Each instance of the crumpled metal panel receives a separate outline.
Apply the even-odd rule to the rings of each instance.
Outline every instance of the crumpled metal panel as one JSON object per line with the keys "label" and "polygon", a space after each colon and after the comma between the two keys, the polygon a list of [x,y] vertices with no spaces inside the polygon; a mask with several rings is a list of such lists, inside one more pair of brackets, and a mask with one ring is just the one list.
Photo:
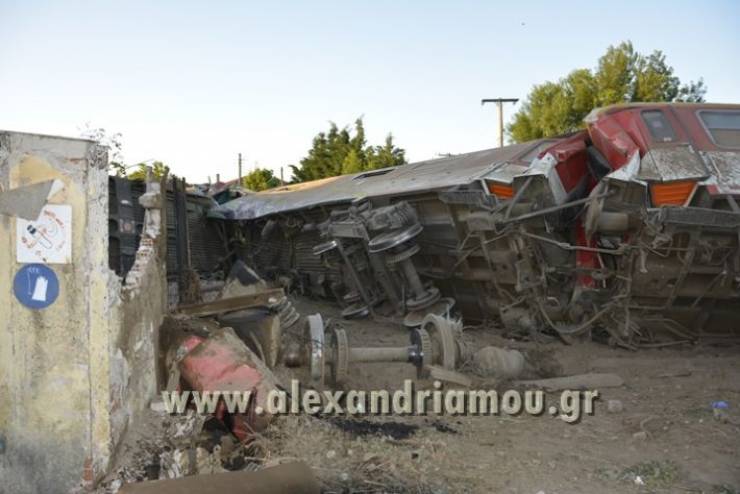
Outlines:
{"label": "crumpled metal panel", "polygon": [[659,147],[648,150],[642,158],[639,172],[636,178],[640,180],[661,181],[665,182],[679,180],[696,180],[706,178],[710,174],[698,154],[689,145],[678,145],[680,146]]}
{"label": "crumpled metal panel", "polygon": [[650,218],[654,223],[671,224],[709,228],[719,228],[725,230],[740,227],[740,214],[731,211],[727,211],[694,207],[664,207],[651,209],[647,212]]}
{"label": "crumpled metal panel", "polygon": [[[244,413],[237,413],[231,416],[231,431],[243,442],[267,426],[272,417],[268,414],[256,414],[254,409],[258,406],[267,411],[266,401],[269,392],[278,388],[279,383],[262,361],[243,343],[231,328],[219,328],[207,338],[194,335],[189,336],[181,342],[177,351],[184,355],[179,364],[183,381],[187,383],[189,388],[200,393],[251,392],[254,398],[248,403],[249,409]],[[227,412],[223,402],[220,402],[214,415],[222,420]]]}
{"label": "crumpled metal panel", "polygon": [[504,162],[482,177],[482,178],[498,182],[510,184],[512,183],[515,177],[520,176],[528,171],[530,167],[524,164],[507,162]]}
{"label": "crumpled metal panel", "polygon": [[210,211],[209,216],[237,220],[250,220],[277,213],[282,213],[316,206],[350,202],[354,200],[368,197],[395,196],[442,189],[474,182],[495,169],[502,163],[517,159],[539,145],[542,140],[514,145],[403,165],[397,167],[346,175],[282,187],[238,198]]}
{"label": "crumpled metal panel", "polygon": [[717,184],[720,193],[725,193],[740,194],[740,152],[716,152],[706,152],[705,155],[713,170],[712,177],[706,183],[713,183]]}

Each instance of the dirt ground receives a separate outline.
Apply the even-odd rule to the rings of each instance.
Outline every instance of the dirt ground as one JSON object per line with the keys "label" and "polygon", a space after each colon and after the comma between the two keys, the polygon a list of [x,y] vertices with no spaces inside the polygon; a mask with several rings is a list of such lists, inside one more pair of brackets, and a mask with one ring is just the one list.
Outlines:
{"label": "dirt ground", "polygon": [[[493,344],[521,350],[530,356],[539,355],[557,362],[565,375],[593,372],[613,372],[624,378],[624,386],[602,389],[593,414],[572,425],[547,414],[539,416],[435,416],[339,418],[299,416],[279,417],[249,449],[239,452],[254,469],[300,458],[312,466],[327,492],[364,493],[376,492],[556,494],[577,493],[740,493],[740,342],[630,351],[587,342],[570,346],[557,342],[538,344],[501,339],[492,328],[466,328],[465,338],[475,348]],[[416,377],[415,369],[407,364],[364,364],[351,367],[346,389],[398,390],[403,379]],[[351,345],[384,346],[405,345],[409,339],[406,330],[396,325],[365,320],[345,322]],[[142,476],[133,465],[148,453],[155,435],[164,433],[162,422],[172,418],[154,414],[150,424],[130,433],[118,464],[117,474],[129,467],[129,479]],[[339,316],[336,306],[309,300],[297,300],[293,303],[303,315],[319,312],[326,318]],[[727,421],[716,419],[710,403],[722,399],[730,405]],[[507,390],[512,384],[476,378],[473,388]],[[305,371],[280,367],[275,373],[285,382],[295,376],[305,379]],[[608,400],[620,400],[623,410],[607,411]],[[110,480],[99,492],[112,492],[120,482],[112,486]],[[547,403],[559,401],[558,393],[547,393]],[[420,381],[419,387],[431,386],[429,381]]]}

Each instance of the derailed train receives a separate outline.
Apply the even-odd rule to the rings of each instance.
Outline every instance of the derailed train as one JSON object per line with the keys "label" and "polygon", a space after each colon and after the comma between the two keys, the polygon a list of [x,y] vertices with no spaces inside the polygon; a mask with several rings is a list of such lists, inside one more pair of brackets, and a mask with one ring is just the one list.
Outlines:
{"label": "derailed train", "polygon": [[703,335],[731,336],[733,318],[740,314],[740,105],[694,104],[633,104],[597,109],[586,118],[586,129],[570,135],[282,187],[236,199],[212,211],[210,215],[228,221],[240,255],[268,277],[289,276],[303,292],[337,299],[345,317],[396,314],[409,326],[418,325],[425,313],[458,310],[466,321],[497,319],[511,332],[558,334],[565,341],[592,336],[629,348],[693,340]]}

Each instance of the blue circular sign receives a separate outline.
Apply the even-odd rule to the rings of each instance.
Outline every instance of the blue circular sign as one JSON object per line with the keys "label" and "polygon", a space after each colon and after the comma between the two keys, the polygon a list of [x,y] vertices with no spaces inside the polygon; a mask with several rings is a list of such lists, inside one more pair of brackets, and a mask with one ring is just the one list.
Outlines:
{"label": "blue circular sign", "polygon": [[40,264],[30,264],[21,268],[15,275],[13,288],[16,298],[25,306],[32,309],[43,309],[53,304],[59,295],[59,281],[54,271],[46,265]]}

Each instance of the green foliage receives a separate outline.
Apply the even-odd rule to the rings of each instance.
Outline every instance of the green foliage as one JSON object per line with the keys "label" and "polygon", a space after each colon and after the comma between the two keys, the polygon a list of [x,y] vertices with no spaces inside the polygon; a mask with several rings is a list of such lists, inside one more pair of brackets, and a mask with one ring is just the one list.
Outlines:
{"label": "green foliage", "polygon": [[[169,168],[163,162],[159,161],[153,161],[151,165],[153,175],[155,179],[160,179],[164,176],[169,173]],[[136,165],[135,164],[136,170],[128,175],[128,178],[132,180],[146,180],[146,176],[148,164],[144,163],[140,163]]]}
{"label": "green foliage", "polygon": [[700,78],[697,82],[691,81],[683,85],[679,89],[676,101],[693,103],[699,103],[704,102],[704,96],[706,93],[707,89],[702,78]]}
{"label": "green foliage", "polygon": [[[109,169],[113,171],[117,176],[122,177],[126,176],[133,180],[145,180],[147,164],[142,162],[132,166],[127,166],[124,162],[122,147],[122,133],[116,133],[109,134],[104,128],[93,127],[88,123],[80,129],[80,137],[85,139],[94,140],[99,144],[108,148]],[[151,165],[154,177],[158,179],[169,173],[169,169],[165,164],[160,161],[153,161]],[[128,168],[135,168],[135,171],[127,174]]]}
{"label": "green foliage", "polygon": [[242,178],[242,185],[249,190],[256,192],[276,187],[280,185],[280,180],[274,176],[273,171],[269,169],[256,168],[256,169],[252,171]]}
{"label": "green foliage", "polygon": [[363,162],[363,157],[361,153],[354,149],[350,149],[344,159],[342,163],[341,171],[343,175],[344,174],[358,173],[364,170],[367,164],[366,162]]}
{"label": "green foliage", "polygon": [[393,142],[393,138],[392,134],[387,134],[384,146],[375,146],[366,149],[367,165],[365,169],[373,170],[406,164],[405,154],[404,150],[395,146]]}
{"label": "green foliage", "polygon": [[665,55],[657,50],[646,56],[635,51],[631,42],[624,42],[617,46],[610,46],[598,62],[596,69],[576,69],[556,82],[548,81],[542,84],[535,85],[508,127],[508,132],[514,141],[519,142],[573,132],[583,127],[583,118],[594,108],[620,103],[633,102],[669,102],[673,101],[702,102],[707,90],[702,79],[682,85],[673,68],[666,63]]}
{"label": "green foliage", "polygon": [[97,128],[91,127],[87,122],[84,127],[80,129],[80,137],[98,142],[99,144],[108,148],[109,168],[114,171],[117,176],[126,176],[126,167],[123,162],[122,149],[122,133],[108,134],[104,128]]}
{"label": "green foliage", "polygon": [[306,157],[302,159],[299,166],[291,165],[294,182],[302,182],[351,173],[358,173],[363,171],[395,166],[406,163],[404,150],[395,146],[392,134],[387,135],[384,145],[372,146],[367,145],[363,120],[360,118],[355,121],[353,132],[347,127],[339,129],[335,123],[331,123],[328,132],[320,132],[313,140],[312,146]]}

